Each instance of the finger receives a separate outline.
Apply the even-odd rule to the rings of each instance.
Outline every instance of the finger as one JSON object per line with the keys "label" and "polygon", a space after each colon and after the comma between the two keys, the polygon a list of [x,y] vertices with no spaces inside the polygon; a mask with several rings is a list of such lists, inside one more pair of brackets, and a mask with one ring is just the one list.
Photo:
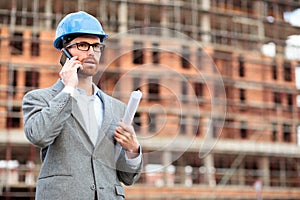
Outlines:
{"label": "finger", "polygon": [[133,138],[133,134],[125,130],[121,127],[117,127],[119,128],[116,128],[116,137],[121,138],[128,141],[132,139],[130,138]]}
{"label": "finger", "polygon": [[78,56],[74,56],[70,59],[68,60],[77,60],[78,58]]}
{"label": "finger", "polygon": [[120,121],[119,120],[118,125],[124,129],[126,129],[126,124],[124,122]]}
{"label": "finger", "polygon": [[117,133],[115,133],[114,137],[118,143],[119,143],[123,146],[126,142],[126,138],[124,136]]}
{"label": "finger", "polygon": [[121,134],[125,131],[124,130],[122,127],[117,127],[116,129],[116,133],[117,132]]}
{"label": "finger", "polygon": [[81,63],[78,63],[74,65],[74,70],[76,70],[76,73],[78,69],[81,69],[82,71],[83,67]]}
{"label": "finger", "polygon": [[80,62],[81,61],[77,60],[78,56],[75,56],[70,59],[68,58],[67,57],[64,67],[69,68],[67,67],[71,67],[75,64],[80,63]]}
{"label": "finger", "polygon": [[126,141],[124,140],[128,140],[128,136],[129,137],[127,133],[123,131],[119,132],[120,131],[116,131],[115,134],[115,138],[117,138]]}
{"label": "finger", "polygon": [[134,129],[132,125],[128,125],[123,122],[124,121],[120,121],[119,120],[118,125],[124,129],[126,131],[132,134],[134,134]]}

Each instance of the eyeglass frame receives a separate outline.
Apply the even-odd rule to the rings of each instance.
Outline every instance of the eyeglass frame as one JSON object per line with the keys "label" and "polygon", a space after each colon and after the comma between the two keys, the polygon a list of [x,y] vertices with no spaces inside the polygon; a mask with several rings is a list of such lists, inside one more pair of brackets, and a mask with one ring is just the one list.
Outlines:
{"label": "eyeglass frame", "polygon": [[[65,47],[66,48],[70,48],[75,45],[76,45],[76,48],[81,51],[89,51],[89,50],[92,45],[92,48],[94,52],[98,52],[102,53],[104,51],[105,47],[106,46],[102,43],[95,43],[91,44],[87,42],[76,42],[71,44],[70,44]],[[88,46],[89,47],[85,50],[80,49],[78,46],[80,44],[87,44]],[[94,48],[95,46],[93,45],[100,45],[100,51],[98,51],[94,50]]]}

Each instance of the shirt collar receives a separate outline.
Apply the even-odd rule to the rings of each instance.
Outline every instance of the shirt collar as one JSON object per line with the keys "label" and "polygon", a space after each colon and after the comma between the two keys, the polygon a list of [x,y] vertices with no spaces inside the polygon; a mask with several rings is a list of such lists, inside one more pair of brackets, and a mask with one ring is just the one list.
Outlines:
{"label": "shirt collar", "polygon": [[92,84],[94,93],[93,95],[97,96],[100,100],[101,101],[103,101],[101,93],[101,90],[97,87],[98,86],[93,83],[93,86]]}
{"label": "shirt collar", "polygon": [[[98,93],[100,93],[100,89],[93,83],[92,84],[93,90],[93,94],[94,96],[98,96]],[[86,91],[82,89],[78,88],[76,88],[76,90],[79,94],[84,95],[82,94],[86,94]]]}
{"label": "shirt collar", "polygon": [[97,95],[100,94],[100,89],[96,86],[98,85],[96,85],[93,83],[92,82],[93,92],[94,92],[93,95]]}

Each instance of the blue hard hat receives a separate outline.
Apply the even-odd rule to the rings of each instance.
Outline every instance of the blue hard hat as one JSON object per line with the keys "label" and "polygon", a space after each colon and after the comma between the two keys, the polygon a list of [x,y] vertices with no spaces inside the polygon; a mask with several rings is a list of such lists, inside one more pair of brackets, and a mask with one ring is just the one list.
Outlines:
{"label": "blue hard hat", "polygon": [[108,36],[104,31],[99,21],[93,16],[83,11],[78,11],[80,12],[71,13],[65,16],[60,22],[57,27],[55,39],[53,43],[55,48],[59,49],[59,50],[63,48],[63,42],[67,37],[71,36],[84,35],[88,34],[89,35],[95,35],[99,37],[101,42],[103,42],[105,38],[109,37]]}

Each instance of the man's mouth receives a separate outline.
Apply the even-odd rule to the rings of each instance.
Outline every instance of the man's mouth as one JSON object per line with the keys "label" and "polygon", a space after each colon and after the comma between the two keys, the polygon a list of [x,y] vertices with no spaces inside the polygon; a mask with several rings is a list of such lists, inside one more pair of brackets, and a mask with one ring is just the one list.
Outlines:
{"label": "man's mouth", "polygon": [[85,60],[84,63],[91,64],[96,64],[96,61],[94,60],[92,60],[88,59],[90,60]]}

